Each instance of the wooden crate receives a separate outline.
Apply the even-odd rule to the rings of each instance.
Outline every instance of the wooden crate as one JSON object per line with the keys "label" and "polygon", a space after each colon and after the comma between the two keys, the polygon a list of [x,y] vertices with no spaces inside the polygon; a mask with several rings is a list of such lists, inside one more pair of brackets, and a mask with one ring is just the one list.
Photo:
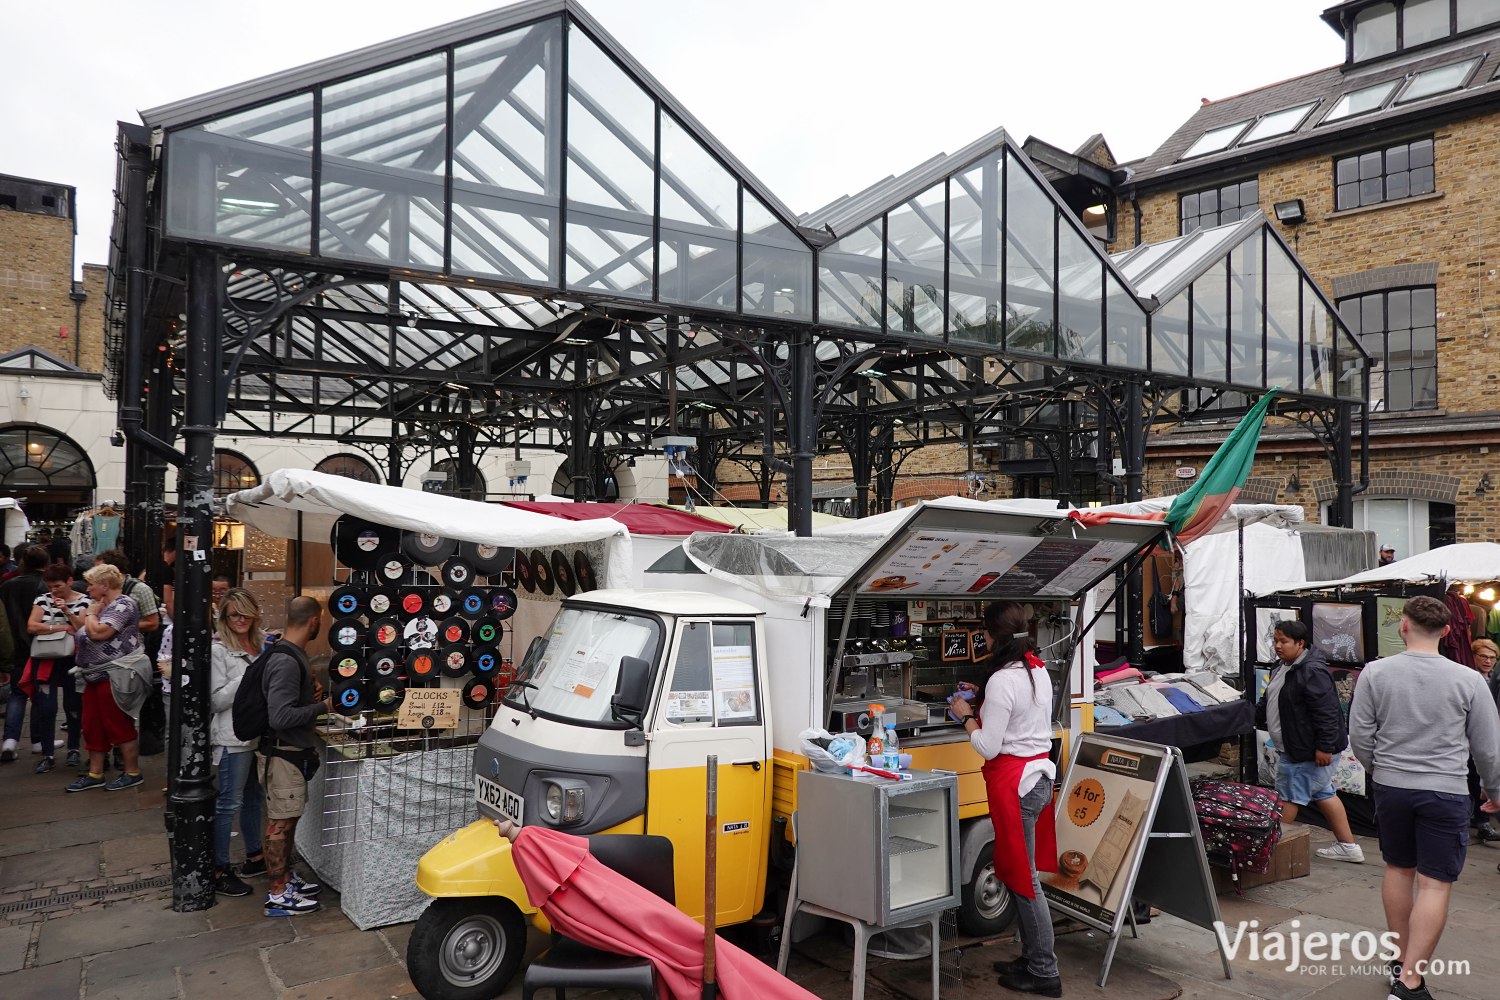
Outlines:
{"label": "wooden crate", "polygon": [[[1310,872],[1311,842],[1311,832],[1309,826],[1294,823],[1282,825],[1281,837],[1273,853],[1271,865],[1265,873],[1241,873],[1238,886],[1243,889],[1307,876]],[[1216,893],[1222,894],[1235,891],[1236,885],[1227,869],[1211,867]]]}

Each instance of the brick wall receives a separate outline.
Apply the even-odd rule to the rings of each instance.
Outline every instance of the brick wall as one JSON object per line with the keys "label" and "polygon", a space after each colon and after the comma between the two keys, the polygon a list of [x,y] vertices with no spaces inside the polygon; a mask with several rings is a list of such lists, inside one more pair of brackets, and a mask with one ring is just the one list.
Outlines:
{"label": "brick wall", "polygon": [[70,301],[73,270],[73,224],[71,219],[0,209],[0,354],[34,345],[71,362],[76,332],[74,303]]}

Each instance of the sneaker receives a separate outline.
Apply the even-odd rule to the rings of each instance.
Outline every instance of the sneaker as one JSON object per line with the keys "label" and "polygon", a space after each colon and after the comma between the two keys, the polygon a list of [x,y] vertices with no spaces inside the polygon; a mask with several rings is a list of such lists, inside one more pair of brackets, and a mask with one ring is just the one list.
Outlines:
{"label": "sneaker", "polygon": [[96,777],[85,774],[79,777],[72,783],[64,788],[65,792],[73,793],[91,789],[104,787],[106,783],[103,777]]}
{"label": "sneaker", "polygon": [[34,768],[34,773],[39,774],[44,774],[48,773],[54,769],[55,762],[53,757],[48,756],[41,759]]}
{"label": "sneaker", "polygon": [[1337,843],[1330,847],[1317,849],[1316,854],[1321,858],[1352,863],[1363,863],[1364,855],[1361,847],[1356,843]]}
{"label": "sneaker", "polygon": [[6,739],[0,746],[0,763],[8,763],[17,760],[17,741],[13,739]]}
{"label": "sneaker", "polygon": [[1404,967],[1400,961],[1391,961],[1388,966],[1388,972],[1389,982],[1393,985],[1399,981]]}
{"label": "sneaker", "polygon": [[239,872],[240,877],[252,877],[264,875],[267,870],[263,856],[255,859],[248,858],[240,867]]}
{"label": "sneaker", "polygon": [[134,774],[122,773],[118,777],[108,782],[105,786],[106,790],[121,790],[143,783],[143,776],[139,773]]}
{"label": "sneaker", "polygon": [[288,885],[294,889],[299,896],[306,897],[315,897],[321,892],[322,885],[318,883],[305,881],[294,869],[289,872]]}
{"label": "sneaker", "polygon": [[[41,755],[44,751],[43,743],[33,743],[31,746],[31,755]],[[66,744],[66,740],[53,740],[53,750]]]}
{"label": "sneaker", "polygon": [[1432,995],[1426,986],[1424,978],[1416,988],[1410,988],[1398,979],[1391,985],[1387,1000],[1433,1000]]}
{"label": "sneaker", "polygon": [[999,985],[1011,991],[1055,998],[1059,998],[1063,995],[1060,976],[1044,978],[1036,976],[1024,969],[1002,973],[999,977]]}
{"label": "sneaker", "polygon": [[232,869],[217,871],[214,877],[214,889],[217,894],[236,897],[250,895],[251,887],[237,876]]}
{"label": "sneaker", "polygon": [[81,764],[81,760],[80,751],[76,750],[70,750],[67,754],[65,764],[69,768],[78,768]]}
{"label": "sneaker", "polygon": [[264,906],[265,915],[269,917],[284,917],[314,912],[320,909],[320,904],[317,900],[305,898],[299,895],[289,883],[286,889],[281,894],[268,894]]}

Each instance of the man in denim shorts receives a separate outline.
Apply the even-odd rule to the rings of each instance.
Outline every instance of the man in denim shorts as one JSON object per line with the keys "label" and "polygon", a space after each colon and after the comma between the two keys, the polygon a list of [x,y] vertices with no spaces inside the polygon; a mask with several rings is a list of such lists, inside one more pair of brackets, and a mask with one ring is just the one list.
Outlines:
{"label": "man in denim shorts", "polygon": [[1423,974],[1445,925],[1452,885],[1463,868],[1468,840],[1467,761],[1472,755],[1486,799],[1481,808],[1488,813],[1500,812],[1500,721],[1481,674],[1438,653],[1439,640],[1448,632],[1449,612],[1444,602],[1423,595],[1406,601],[1400,625],[1406,652],[1372,662],[1361,673],[1350,710],[1351,748],[1369,776],[1375,798],[1381,850],[1386,864],[1382,894],[1389,929],[1398,937],[1400,954],[1392,966],[1391,1000],[1431,1000]]}

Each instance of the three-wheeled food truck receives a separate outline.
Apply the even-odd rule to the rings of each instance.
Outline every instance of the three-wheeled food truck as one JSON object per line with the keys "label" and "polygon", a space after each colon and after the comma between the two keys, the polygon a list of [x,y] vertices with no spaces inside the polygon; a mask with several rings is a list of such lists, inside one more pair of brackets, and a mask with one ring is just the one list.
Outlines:
{"label": "three-wheeled food truck", "polygon": [[694,535],[647,570],[648,590],[601,590],[565,600],[546,633],[535,639],[474,757],[474,791],[483,817],[437,844],[420,860],[416,884],[433,899],[416,924],[407,950],[413,983],[431,1000],[486,997],[496,995],[522,962],[528,916],[540,922],[491,819],[502,817],[578,833],[651,833],[674,843],[677,906],[702,919],[706,758],[716,754],[718,765],[717,927],[743,923],[779,901],[767,888],[773,858],[789,857],[798,772],[810,766],[801,741],[804,730],[869,733],[872,702],[895,716],[901,751],[912,754],[912,768],[959,773],[961,924],[970,934],[994,933],[1012,919],[1009,895],[992,873],[991,831],[978,755],[947,715],[946,700],[961,679],[983,680],[983,633],[978,616],[984,602],[1001,598],[1025,601],[1057,695],[1055,752],[1061,765],[1071,741],[1092,722],[1092,648],[1081,640],[1094,614],[1092,588],[1161,539],[1161,523],[1123,520],[1087,529],[1061,512],[958,500],[925,504],[878,522],[879,533],[813,537]]}

